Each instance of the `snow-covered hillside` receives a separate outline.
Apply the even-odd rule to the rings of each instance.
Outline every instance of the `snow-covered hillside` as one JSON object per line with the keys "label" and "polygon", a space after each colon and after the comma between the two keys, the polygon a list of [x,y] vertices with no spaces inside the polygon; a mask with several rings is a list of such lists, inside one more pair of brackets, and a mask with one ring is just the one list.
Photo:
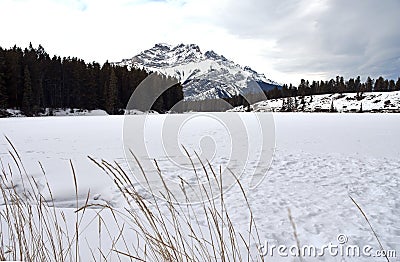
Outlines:
{"label": "snow-covered hillside", "polygon": [[[333,106],[333,111],[342,112],[400,112],[400,91],[395,91],[391,92],[373,92],[365,93],[361,96],[358,97],[356,93],[330,94],[303,97],[289,98],[295,110],[292,111],[309,112],[330,112]],[[282,111],[283,103],[288,103],[288,98],[273,99],[257,103],[251,106],[251,110],[258,112],[266,112],[271,111],[275,112]],[[241,106],[233,109],[231,111],[245,111],[248,109]]]}
{"label": "snow-covered hillside", "polygon": [[183,83],[185,100],[201,100],[209,98],[215,98],[230,97],[238,94],[242,92],[253,92],[256,84],[264,90],[270,90],[279,84],[266,78],[264,74],[260,74],[248,67],[239,65],[218,54],[213,51],[207,51],[203,53],[198,46],[193,44],[187,45],[181,44],[175,47],[165,44],[157,44],[152,48],[142,52],[130,59],[125,59],[115,65],[142,68],[148,71],[164,73],[166,75],[173,76]]}

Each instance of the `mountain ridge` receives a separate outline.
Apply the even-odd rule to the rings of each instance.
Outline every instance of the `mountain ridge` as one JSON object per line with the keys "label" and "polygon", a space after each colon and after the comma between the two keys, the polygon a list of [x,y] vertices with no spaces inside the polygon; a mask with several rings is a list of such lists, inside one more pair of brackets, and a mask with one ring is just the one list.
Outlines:
{"label": "mountain ridge", "polygon": [[242,66],[211,50],[207,51],[203,53],[198,45],[194,44],[180,44],[175,46],[163,43],[160,43],[147,50],[143,51],[137,55],[129,59],[123,59],[121,62],[113,63],[117,65],[140,68],[150,72],[157,72],[177,78],[182,83],[185,100],[199,100],[221,98],[228,98],[236,95],[263,91],[267,91],[276,87],[281,88],[278,83],[255,71],[248,66]]}

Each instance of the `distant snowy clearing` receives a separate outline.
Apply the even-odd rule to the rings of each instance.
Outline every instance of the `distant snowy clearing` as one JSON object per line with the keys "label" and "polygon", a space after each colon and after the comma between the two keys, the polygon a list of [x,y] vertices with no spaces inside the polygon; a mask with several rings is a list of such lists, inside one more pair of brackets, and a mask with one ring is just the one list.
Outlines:
{"label": "distant snowy clearing", "polygon": [[[379,237],[385,249],[397,250],[397,256],[400,256],[400,114],[338,114],[274,113],[276,132],[276,150],[272,165],[263,183],[254,190],[246,192],[256,220],[261,240],[276,245],[296,245],[287,209],[290,208],[295,223],[300,244],[321,246],[337,242],[338,234],[346,235],[349,244],[362,246],[369,245],[375,250],[380,248],[363,216],[350,199],[350,194],[365,212]],[[0,119],[0,133],[8,137],[19,153],[28,173],[37,179],[45,197],[51,198],[45,187],[46,181],[38,161],[42,163],[58,211],[63,211],[68,219],[73,219],[76,205],[75,192],[70,159],[77,174],[79,203],[83,205],[89,192],[88,204],[107,204],[123,211],[126,205],[122,196],[109,177],[86,156],[90,156],[97,160],[116,161],[129,173],[122,142],[123,116],[81,116],[67,117],[15,118]],[[249,216],[239,190],[235,188],[228,192],[225,200],[228,207],[235,211],[230,213],[232,221],[245,232]],[[91,257],[89,247],[96,250],[98,242],[97,226],[92,224],[97,209],[90,209],[82,223],[82,258]],[[5,138],[0,138],[0,168],[11,169],[15,175],[19,173],[8,151],[13,151]],[[323,257],[305,258],[305,261],[386,261],[385,258],[334,257],[327,255]],[[266,261],[298,261],[298,258],[266,255]],[[184,133],[184,141],[189,141],[201,127],[194,123],[191,132]],[[165,116],[152,114],[148,121],[157,124]],[[21,177],[17,175],[12,177],[14,186],[22,187]],[[104,214],[104,218],[112,230],[112,216]],[[252,113],[240,113],[243,119],[251,118]],[[103,247],[110,245],[110,239],[105,238],[102,243]],[[387,99],[381,95],[382,104]],[[172,173],[177,170],[165,170]],[[68,227],[73,231],[74,225]],[[0,204],[4,204],[0,196]],[[95,115],[103,114],[96,111]]]}

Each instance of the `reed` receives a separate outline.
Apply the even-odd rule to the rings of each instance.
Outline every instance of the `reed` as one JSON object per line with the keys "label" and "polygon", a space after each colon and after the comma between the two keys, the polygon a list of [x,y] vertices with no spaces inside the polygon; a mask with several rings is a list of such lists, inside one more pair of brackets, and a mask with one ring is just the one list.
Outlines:
{"label": "reed", "polygon": [[[35,178],[26,171],[20,156],[8,138],[11,149],[9,153],[19,174],[14,174],[10,165],[3,165],[1,159],[0,190],[2,195],[0,211],[0,260],[41,261],[109,261],[113,256],[122,261],[263,261],[263,257],[258,254],[256,246],[261,243],[252,210],[239,179],[232,174],[241,193],[249,216],[248,225],[244,232],[240,231],[231,218],[231,213],[238,211],[227,208],[221,170],[216,171],[208,162],[199,160],[202,172],[198,172],[188,153],[188,157],[193,165],[193,171],[197,177],[198,197],[202,200],[199,204],[179,203],[169,187],[156,161],[154,162],[163,188],[163,198],[158,198],[151,188],[148,180],[146,182],[151,194],[143,194],[140,187],[134,180],[132,174],[128,173],[116,162],[110,162],[89,157],[90,161],[96,164],[102,172],[108,175],[125,199],[125,208],[118,208],[105,204],[89,204],[90,191],[88,193],[85,202],[80,204],[78,193],[78,176],[71,161],[70,164],[75,190],[74,228],[68,227],[71,223],[61,208],[57,207],[43,167],[39,162],[47,187],[39,189],[39,185]],[[96,217],[90,222],[97,225],[98,242],[96,248],[81,236],[83,229],[82,222],[89,210],[96,210]],[[189,201],[188,190],[193,186],[181,178],[180,191]],[[82,257],[82,248],[89,249],[90,257]],[[137,158],[132,155],[145,178],[144,170]],[[101,241],[106,235],[111,241],[111,247]],[[105,220],[105,212],[109,213],[114,221]],[[17,185],[13,182],[16,175],[21,182]],[[204,177],[207,183],[200,183]],[[51,197],[44,198],[44,192]],[[113,230],[110,223],[115,225]]]}

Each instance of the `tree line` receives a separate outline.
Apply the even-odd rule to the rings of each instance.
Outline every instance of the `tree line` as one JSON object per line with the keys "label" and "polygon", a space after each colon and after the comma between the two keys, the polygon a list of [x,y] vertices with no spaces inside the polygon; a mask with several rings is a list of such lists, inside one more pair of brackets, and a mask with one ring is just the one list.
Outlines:
{"label": "tree line", "polygon": [[[367,77],[366,81],[362,82],[360,76],[345,81],[343,76],[337,76],[336,79],[332,79],[328,81],[310,81],[302,79],[297,87],[291,84],[289,85],[285,84],[280,87],[276,87],[263,93],[269,99],[287,98],[283,101],[282,111],[290,111],[298,107],[299,104],[304,104],[304,96],[311,96],[311,102],[313,95],[353,93],[357,93],[356,98],[363,99],[363,92],[381,92],[400,91],[400,76],[397,81],[386,79],[381,76],[375,80],[370,77]],[[233,107],[242,106],[246,108],[246,110],[250,111],[250,104],[252,104],[260,101],[260,96],[258,94],[246,93],[245,95],[241,94],[223,99]]]}
{"label": "tree line", "polygon": [[346,93],[357,93],[357,97],[362,95],[365,92],[381,92],[400,91],[400,76],[397,81],[386,79],[381,76],[375,80],[370,77],[367,77],[366,81],[362,83],[360,76],[345,81],[343,76],[337,76],[336,79],[332,79],[328,81],[314,81],[310,82],[307,80],[302,79],[298,87],[293,86],[292,84],[288,85],[287,84],[283,85],[281,89],[275,88],[266,92],[268,99],[271,99],[300,96],[308,96],[339,93],[339,94]]}
{"label": "tree line", "polygon": [[[28,48],[22,49],[15,46],[9,49],[0,48],[0,111],[7,108],[20,109],[26,115],[37,115],[47,109],[63,108],[94,109],[102,109],[111,114],[117,114],[122,113],[128,102],[131,95],[136,88],[149,74],[144,70],[122,66],[117,66],[106,62],[102,65],[95,62],[87,63],[83,60],[75,57],[69,57],[49,56],[41,45],[34,49],[31,43]],[[400,91],[400,78],[396,81],[380,77],[374,80],[370,76],[362,83],[360,76],[346,80],[341,75],[328,81],[310,81],[302,79],[297,87],[292,85],[285,85],[264,92],[268,99],[311,96],[323,94],[342,93],[357,93],[357,97],[361,97],[364,92]],[[183,98],[182,84],[178,83],[162,94],[154,104],[152,109],[158,112],[166,112]],[[249,108],[249,103],[259,102],[257,94],[246,94],[246,99],[241,95],[223,99],[233,106],[242,105]],[[190,104],[191,107],[198,107],[200,111],[220,106],[212,101],[206,103]],[[160,76],[160,81],[164,81],[167,76]],[[291,99],[285,106],[291,108]],[[246,101],[250,97],[250,101]]]}
{"label": "tree line", "polygon": [[[111,114],[123,113],[122,109],[126,106],[132,93],[141,82],[150,74],[144,70],[122,66],[115,66],[107,61],[102,66],[97,62],[87,63],[81,59],[74,57],[62,57],[56,56],[50,57],[41,45],[34,49],[31,43],[28,48],[22,49],[15,46],[9,49],[0,48],[0,109],[12,108],[21,110],[26,116],[36,115],[42,112],[47,108],[52,109],[58,108],[96,109],[102,109]],[[159,112],[166,111],[183,98],[183,93],[181,83],[172,87],[157,100],[152,109]]]}

